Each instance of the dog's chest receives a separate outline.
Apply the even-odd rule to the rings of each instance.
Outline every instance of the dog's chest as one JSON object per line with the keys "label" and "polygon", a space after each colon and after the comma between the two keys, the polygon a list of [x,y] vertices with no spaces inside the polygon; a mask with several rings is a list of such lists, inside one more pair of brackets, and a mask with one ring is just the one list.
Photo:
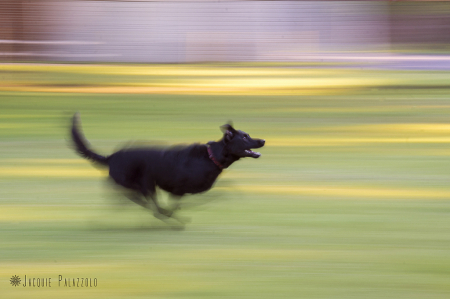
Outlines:
{"label": "dog's chest", "polygon": [[180,180],[184,182],[183,184],[186,189],[186,193],[196,193],[203,192],[210,189],[212,187],[218,176],[219,172],[203,168],[197,169],[194,168],[189,171],[185,172],[184,177]]}
{"label": "dog's chest", "polygon": [[218,174],[213,172],[205,172],[194,175],[193,175],[188,178],[186,178],[187,180],[187,185],[192,187],[191,192],[195,193],[198,192],[202,192],[208,190],[212,187],[218,176]]}

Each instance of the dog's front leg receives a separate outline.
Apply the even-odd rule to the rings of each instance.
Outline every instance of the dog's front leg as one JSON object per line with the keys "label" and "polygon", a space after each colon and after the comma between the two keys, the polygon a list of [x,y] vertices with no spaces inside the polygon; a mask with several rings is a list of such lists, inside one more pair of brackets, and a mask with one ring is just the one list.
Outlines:
{"label": "dog's front leg", "polygon": [[171,204],[171,210],[173,213],[178,210],[180,209],[180,201],[182,197],[183,196],[172,194],[172,192],[169,196]]}
{"label": "dog's front leg", "polygon": [[[173,214],[177,211],[181,209],[181,201],[182,195],[180,195],[170,194],[170,198],[172,202],[174,202],[171,207],[171,210]],[[172,215],[172,218],[183,224],[185,224],[191,222],[191,218],[185,216],[181,216],[177,213],[176,215]]]}
{"label": "dog's front leg", "polygon": [[174,219],[183,225],[191,221],[191,219],[187,217],[179,217],[181,216],[175,214],[175,212],[179,209],[181,196],[170,194],[170,199],[175,200],[176,200],[176,204],[172,205],[171,210],[162,208],[157,204],[156,197],[151,200],[158,212],[155,211],[154,214],[155,217],[164,221],[168,218]]}
{"label": "dog's front leg", "polygon": [[154,212],[154,216],[157,218],[161,219],[161,216],[170,217],[171,217],[173,213],[174,212],[169,210],[165,209],[160,206],[156,197],[156,192],[149,192],[144,196],[146,197],[148,201],[146,205],[146,208],[151,208]]}
{"label": "dog's front leg", "polygon": [[154,216],[158,218],[161,218],[158,216],[164,215],[162,216],[168,217],[172,217],[173,211],[160,207],[156,199],[157,198],[152,198],[152,201],[156,209],[156,211],[154,211]]}
{"label": "dog's front leg", "polygon": [[161,216],[170,217],[172,216],[173,212],[168,210],[161,207],[160,206],[156,197],[156,188],[155,183],[152,179],[147,176],[144,176],[141,183],[141,192],[147,200],[146,208],[151,208],[154,212],[154,216],[159,219],[161,219]]}
{"label": "dog's front leg", "polygon": [[182,195],[176,195],[172,193],[170,193],[169,196],[170,201],[169,208],[171,209],[167,209],[159,208],[163,211],[162,214],[167,215],[170,217],[178,210],[180,209],[180,201],[182,197]]}

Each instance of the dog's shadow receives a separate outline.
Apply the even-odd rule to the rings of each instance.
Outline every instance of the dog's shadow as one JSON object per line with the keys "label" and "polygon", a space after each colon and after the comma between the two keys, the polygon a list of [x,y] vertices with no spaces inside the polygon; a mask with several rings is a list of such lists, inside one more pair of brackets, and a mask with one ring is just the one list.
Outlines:
{"label": "dog's shadow", "polygon": [[187,227],[184,225],[140,225],[142,226],[137,225],[133,227],[122,227],[115,225],[110,225],[103,223],[94,222],[90,222],[88,228],[89,231],[98,232],[131,232],[136,233],[143,232],[169,232],[184,231]]}

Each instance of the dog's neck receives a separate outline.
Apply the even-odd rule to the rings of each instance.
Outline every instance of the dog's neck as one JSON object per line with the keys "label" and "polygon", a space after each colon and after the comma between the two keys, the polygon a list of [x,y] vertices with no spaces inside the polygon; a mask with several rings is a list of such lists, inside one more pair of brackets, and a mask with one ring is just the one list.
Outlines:
{"label": "dog's neck", "polygon": [[209,147],[208,153],[210,158],[219,168],[223,169],[228,167],[234,162],[238,160],[239,158],[235,156],[229,155],[228,151],[226,147],[225,141],[223,139],[217,142],[212,141],[207,143],[207,147]]}
{"label": "dog's neck", "polygon": [[207,148],[209,159],[213,161],[213,163],[219,167],[221,169],[225,168],[224,167],[214,156],[214,154],[212,152],[211,148],[208,143],[207,146]]}

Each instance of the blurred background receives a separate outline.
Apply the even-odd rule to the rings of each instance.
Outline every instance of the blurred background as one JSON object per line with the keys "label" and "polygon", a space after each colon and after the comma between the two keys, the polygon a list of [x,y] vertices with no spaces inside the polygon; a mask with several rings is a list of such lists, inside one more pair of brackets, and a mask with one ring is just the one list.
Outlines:
{"label": "blurred background", "polygon": [[[448,298],[450,266],[450,122],[450,1],[106,1],[0,0],[0,293],[6,298],[279,298]],[[203,143],[221,138],[220,126],[232,119],[236,128],[267,141],[260,159],[242,159],[224,172],[213,189],[204,194],[185,197],[178,215],[187,222],[162,222],[143,209],[118,195],[106,184],[107,170],[95,168],[73,152],[69,136],[70,117],[79,110],[84,133],[96,151],[106,155],[131,142],[155,144]],[[65,286],[65,279],[96,278],[96,287]],[[51,286],[22,286],[28,278],[51,279]],[[171,204],[166,193],[158,194],[163,205]],[[14,274],[22,280],[18,286],[11,284]]]}
{"label": "blurred background", "polygon": [[420,1],[415,2],[403,1],[212,1],[62,1],[50,0],[26,1],[22,0],[12,1],[2,0],[1,7],[0,55],[3,60],[29,60],[91,62],[181,63],[220,61],[299,61],[310,60],[323,61],[326,57],[341,54],[348,58],[353,52],[366,53],[430,52],[445,53],[449,50],[449,6],[448,2]]}

